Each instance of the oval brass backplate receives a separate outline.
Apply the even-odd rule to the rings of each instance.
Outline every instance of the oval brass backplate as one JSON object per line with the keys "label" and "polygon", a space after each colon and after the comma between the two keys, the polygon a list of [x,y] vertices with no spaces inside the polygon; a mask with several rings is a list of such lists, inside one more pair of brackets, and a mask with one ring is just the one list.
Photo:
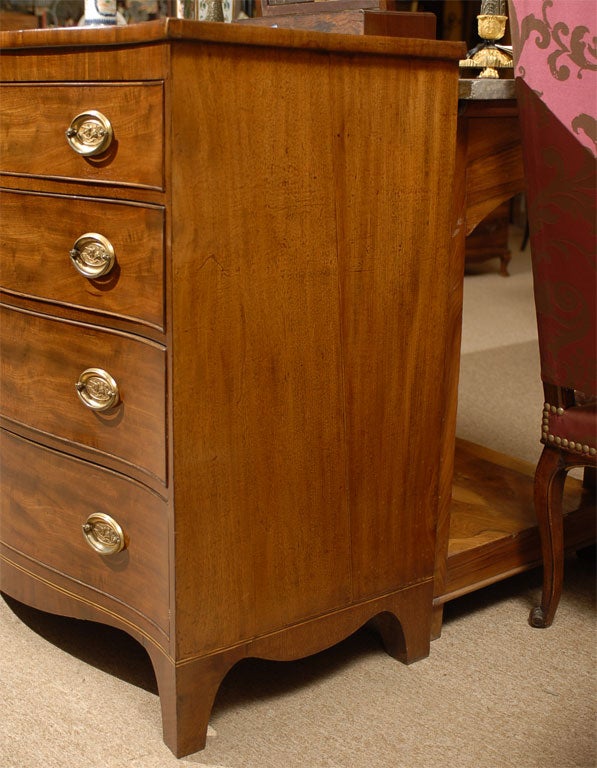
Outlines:
{"label": "oval brass backplate", "polygon": [[76,270],[86,278],[95,279],[108,274],[112,269],[115,263],[115,251],[110,241],[101,234],[90,232],[82,235],[76,240],[70,253],[71,260]]}
{"label": "oval brass backplate", "polygon": [[70,146],[77,154],[88,157],[100,155],[108,149],[113,139],[113,130],[110,121],[101,112],[94,110],[89,110],[74,117],[66,131],[66,137]]}
{"label": "oval brass backplate", "polygon": [[107,411],[113,408],[119,403],[120,399],[118,386],[116,381],[109,373],[102,369],[96,368],[89,368],[81,373],[75,386],[78,395],[82,403],[87,407],[93,410],[102,412]]}
{"label": "oval brass backplate", "polygon": [[89,515],[82,527],[84,538],[92,549],[102,555],[113,555],[123,550],[126,546],[126,542],[124,532],[118,522],[108,515],[100,512]]}

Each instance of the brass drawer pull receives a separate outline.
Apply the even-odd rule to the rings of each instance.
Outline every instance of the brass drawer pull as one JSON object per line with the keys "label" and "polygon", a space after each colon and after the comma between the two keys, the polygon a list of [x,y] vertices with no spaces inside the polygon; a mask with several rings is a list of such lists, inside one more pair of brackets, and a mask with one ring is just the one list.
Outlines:
{"label": "brass drawer pull", "polygon": [[78,395],[81,401],[89,408],[96,411],[107,411],[116,406],[119,402],[119,392],[117,383],[112,376],[103,369],[89,368],[81,373],[75,386]]}
{"label": "brass drawer pull", "polygon": [[66,132],[66,137],[69,144],[76,153],[83,156],[96,156],[101,154],[109,148],[113,138],[113,131],[110,121],[101,112],[90,110],[75,116]]}
{"label": "brass drawer pull", "polygon": [[122,551],[126,546],[125,536],[122,528],[117,521],[108,515],[98,512],[90,515],[82,527],[83,534],[88,544],[93,550],[102,555],[112,555]]}
{"label": "brass drawer pull", "polygon": [[76,270],[86,278],[94,279],[108,274],[113,268],[115,261],[115,254],[114,249],[110,241],[99,233],[86,233],[76,240],[70,253],[71,260]]}

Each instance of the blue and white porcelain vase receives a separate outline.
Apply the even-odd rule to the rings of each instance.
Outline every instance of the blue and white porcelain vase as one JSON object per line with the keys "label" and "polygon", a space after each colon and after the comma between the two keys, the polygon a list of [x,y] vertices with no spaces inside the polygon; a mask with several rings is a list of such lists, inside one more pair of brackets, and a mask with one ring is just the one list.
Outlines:
{"label": "blue and white porcelain vase", "polygon": [[108,26],[117,24],[117,0],[85,0],[85,26]]}

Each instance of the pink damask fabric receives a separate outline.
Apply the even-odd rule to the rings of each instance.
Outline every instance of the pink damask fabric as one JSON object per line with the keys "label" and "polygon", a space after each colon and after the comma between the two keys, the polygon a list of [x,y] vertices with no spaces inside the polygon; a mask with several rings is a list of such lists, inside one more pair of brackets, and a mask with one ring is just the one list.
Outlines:
{"label": "pink damask fabric", "polygon": [[510,17],[526,186],[527,211],[530,228],[535,300],[538,327],[542,380],[547,384],[580,391],[591,397],[597,395],[597,337],[596,176],[597,60],[596,56],[597,0],[510,0]]}
{"label": "pink damask fabric", "polygon": [[549,109],[572,134],[597,157],[597,0],[509,0],[509,13],[515,62],[514,75],[523,79],[528,87],[537,93]]}

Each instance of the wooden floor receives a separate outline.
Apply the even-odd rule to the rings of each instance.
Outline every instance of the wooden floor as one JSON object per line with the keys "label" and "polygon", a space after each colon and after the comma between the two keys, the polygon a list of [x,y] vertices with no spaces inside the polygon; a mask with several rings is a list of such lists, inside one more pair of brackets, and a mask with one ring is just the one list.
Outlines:
{"label": "wooden floor", "polygon": [[[439,605],[468,592],[541,564],[540,542],[533,505],[533,483],[534,465],[461,440],[457,440],[446,589],[443,595],[436,597],[435,604]],[[564,509],[565,548],[572,550],[591,545],[595,542],[595,497],[582,487],[582,482],[570,476],[566,482]]]}

